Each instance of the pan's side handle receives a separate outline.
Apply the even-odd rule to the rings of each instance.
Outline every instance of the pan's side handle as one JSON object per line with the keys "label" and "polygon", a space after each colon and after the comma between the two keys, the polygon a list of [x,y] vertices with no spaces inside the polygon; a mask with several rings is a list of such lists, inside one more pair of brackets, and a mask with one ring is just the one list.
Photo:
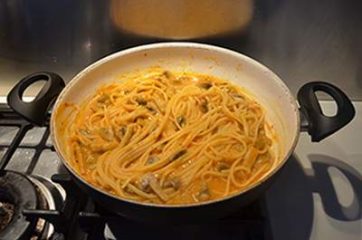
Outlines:
{"label": "pan's side handle", "polygon": [[[25,77],[17,83],[15,87],[11,90],[7,97],[7,101],[10,107],[16,112],[21,115],[30,122],[36,125],[40,126],[44,125],[47,119],[47,114],[52,104],[57,97],[65,86],[63,79],[58,75],[54,73],[48,72],[38,72],[32,74]],[[32,84],[41,80],[46,81],[45,85],[42,88],[33,101],[29,102],[24,102],[22,99],[25,90]]]}
{"label": "pan's side handle", "polygon": [[[332,84],[324,82],[309,82],[301,87],[301,88],[298,92],[298,100],[300,107],[300,111],[302,115],[302,130],[307,130],[312,139],[313,142],[318,142],[332,134],[346,125],[355,117],[355,110],[351,101],[342,90]],[[331,96],[337,105],[337,112],[335,116],[327,116],[323,114],[320,104],[315,93],[317,91],[321,91],[326,93]]]}

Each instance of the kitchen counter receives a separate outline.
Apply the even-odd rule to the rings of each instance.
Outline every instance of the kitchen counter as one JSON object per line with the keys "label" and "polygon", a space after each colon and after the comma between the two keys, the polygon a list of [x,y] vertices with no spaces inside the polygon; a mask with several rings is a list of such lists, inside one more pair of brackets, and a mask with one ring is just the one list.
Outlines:
{"label": "kitchen counter", "polygon": [[[235,50],[250,56],[261,62],[277,73],[284,80],[295,94],[304,82],[318,80],[328,81],[341,86],[353,100],[362,100],[362,23],[361,18],[362,2],[358,0],[315,0],[254,0],[252,20],[248,26],[231,35],[191,40],[218,45]],[[54,71],[60,74],[67,82],[84,67],[104,56],[128,47],[154,42],[165,41],[161,39],[140,37],[117,29],[110,19],[110,1],[60,1],[56,3],[44,0],[34,1],[12,0],[5,0],[0,2],[0,95],[5,95],[14,84],[24,76],[35,71]],[[34,91],[27,94],[33,95]]]}
{"label": "kitchen counter", "polygon": [[[362,102],[353,102],[357,112],[355,119],[343,129],[318,143],[311,143],[310,137],[305,133],[301,133],[295,152],[288,162],[282,173],[266,194],[266,202],[269,215],[273,239],[283,240],[292,239],[296,240],[317,239],[324,239],[337,240],[341,239],[358,240],[362,239],[362,151],[360,138],[362,129]],[[322,102],[323,109],[327,112],[333,111],[334,105],[330,102]]]}

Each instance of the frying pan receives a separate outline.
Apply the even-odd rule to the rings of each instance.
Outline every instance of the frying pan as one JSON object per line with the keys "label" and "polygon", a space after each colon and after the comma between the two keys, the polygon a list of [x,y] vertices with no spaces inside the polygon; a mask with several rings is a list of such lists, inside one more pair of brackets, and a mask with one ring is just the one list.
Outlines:
{"label": "frying pan", "polygon": [[[313,142],[317,142],[327,137],[343,127],[353,119],[355,112],[353,105],[347,96],[337,87],[325,82],[310,82],[301,87],[298,93],[298,103],[282,80],[274,73],[266,67],[254,60],[244,55],[223,48],[203,44],[179,42],[144,45],[118,52],[99,60],[86,68],[74,77],[66,86],[60,76],[54,73],[46,72],[40,72],[29,75],[20,81],[8,95],[8,104],[17,112],[34,124],[44,125],[47,113],[55,100],[50,122],[51,135],[55,148],[61,160],[77,184],[102,206],[115,213],[132,219],[156,223],[175,223],[204,221],[225,216],[245,206],[263,194],[277,176],[296,146],[300,131],[307,131]],[[115,196],[89,184],[77,174],[68,161],[64,150],[67,144],[62,133],[62,123],[66,122],[71,113],[61,106],[65,103],[72,103],[79,104],[88,96],[94,93],[97,87],[112,80],[121,74],[146,68],[153,66],[159,66],[172,71],[190,71],[204,73],[228,80],[242,87],[251,93],[265,107],[267,121],[271,123],[278,136],[277,142],[278,164],[261,180],[249,186],[244,190],[221,199],[186,205],[163,205],[138,202]],[[337,112],[335,116],[325,116],[322,111],[316,95],[317,91],[325,92],[333,98],[337,105]],[[45,80],[46,84],[32,102],[22,102],[22,96],[26,88],[33,83],[40,80]]]}

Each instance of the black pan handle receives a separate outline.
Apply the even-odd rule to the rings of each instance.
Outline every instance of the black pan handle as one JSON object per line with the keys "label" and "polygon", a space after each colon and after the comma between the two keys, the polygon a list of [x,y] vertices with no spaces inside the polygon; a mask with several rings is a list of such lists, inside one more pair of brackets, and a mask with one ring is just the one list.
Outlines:
{"label": "black pan handle", "polygon": [[[16,85],[10,92],[7,97],[8,105],[16,112],[32,123],[39,126],[43,126],[47,119],[47,114],[54,101],[58,96],[62,90],[65,86],[63,79],[58,75],[54,73],[48,72],[38,72],[27,76],[21,80]],[[27,87],[36,82],[42,80],[47,81],[43,87],[32,102],[24,102],[22,99],[23,94]]]}
{"label": "black pan handle", "polygon": [[[301,88],[298,92],[298,100],[300,107],[300,111],[302,115],[302,129],[305,127],[311,137],[313,142],[318,142],[332,134],[346,125],[355,117],[355,110],[351,101],[342,90],[329,83],[323,82],[310,82],[301,87]],[[337,112],[335,116],[325,116],[322,111],[315,93],[317,91],[321,91],[326,93],[333,98],[337,105]],[[307,121],[307,126],[303,126],[304,119]]]}

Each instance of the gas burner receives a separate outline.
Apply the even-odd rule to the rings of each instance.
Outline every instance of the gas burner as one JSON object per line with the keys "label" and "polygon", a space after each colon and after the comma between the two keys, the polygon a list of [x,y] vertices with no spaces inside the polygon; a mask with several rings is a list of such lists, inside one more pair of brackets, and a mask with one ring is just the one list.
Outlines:
{"label": "gas burner", "polygon": [[[36,209],[43,210],[52,210],[61,209],[66,198],[66,194],[64,190],[61,186],[50,181],[50,180],[40,176],[33,175],[28,177],[32,182],[35,186],[38,193],[41,199],[45,202],[47,207],[40,207]],[[49,239],[54,232],[54,227],[43,219],[39,218],[37,226],[36,225],[36,230],[42,229],[42,226],[45,225],[41,238],[32,238],[32,240],[39,239]],[[32,218],[27,217],[30,219]]]}
{"label": "gas burner", "polygon": [[0,202],[0,218],[1,216],[0,223],[0,232],[9,224],[13,217],[14,213],[14,204],[7,202],[3,201],[5,202]]}
{"label": "gas burner", "polygon": [[0,201],[4,204],[2,205],[11,206],[12,204],[14,211],[6,216],[10,218],[7,225],[1,227],[3,228],[0,234],[0,239],[20,239],[29,238],[35,227],[37,225],[38,219],[34,221],[27,221],[25,217],[21,212],[26,208],[36,208],[41,204],[37,196],[36,189],[30,180],[23,174],[10,171],[5,171],[7,172],[2,172],[2,176],[0,178]]}
{"label": "gas burner", "polygon": [[2,171],[0,178],[0,239],[29,239],[33,240],[42,239],[47,239],[53,234],[54,230],[53,226],[41,218],[30,218],[25,216],[23,212],[30,209],[49,210],[61,207],[65,198],[64,190],[47,179],[37,176],[28,176],[24,174],[12,171]]}

